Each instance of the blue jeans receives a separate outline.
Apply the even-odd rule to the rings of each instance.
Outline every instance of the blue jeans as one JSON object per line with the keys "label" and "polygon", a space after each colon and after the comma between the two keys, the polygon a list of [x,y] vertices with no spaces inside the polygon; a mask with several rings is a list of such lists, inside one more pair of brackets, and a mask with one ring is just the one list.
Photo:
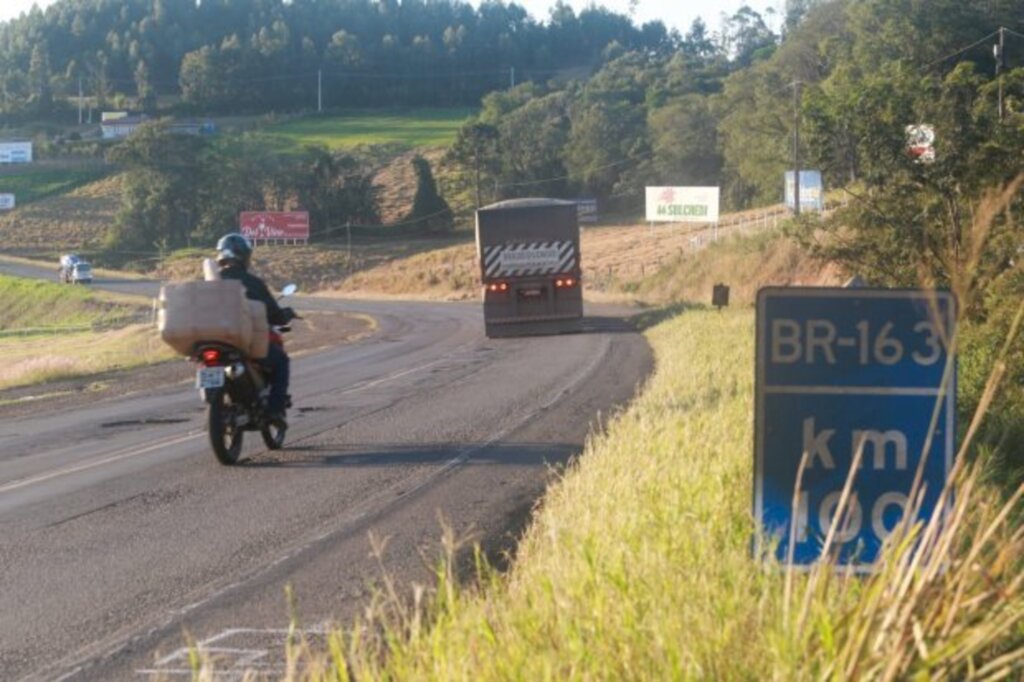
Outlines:
{"label": "blue jeans", "polygon": [[290,360],[280,344],[270,343],[267,357],[259,361],[262,366],[270,371],[269,380],[270,384],[269,407],[270,412],[285,412],[288,391],[290,370]]}

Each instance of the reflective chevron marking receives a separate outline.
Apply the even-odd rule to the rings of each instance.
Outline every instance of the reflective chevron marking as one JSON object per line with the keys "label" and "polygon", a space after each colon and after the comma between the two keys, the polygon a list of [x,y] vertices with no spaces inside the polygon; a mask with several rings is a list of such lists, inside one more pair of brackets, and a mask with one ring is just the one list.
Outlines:
{"label": "reflective chevron marking", "polygon": [[484,271],[487,278],[539,275],[569,272],[575,269],[577,260],[575,243],[571,241],[556,241],[554,242],[531,242],[525,243],[493,245],[484,248]]}

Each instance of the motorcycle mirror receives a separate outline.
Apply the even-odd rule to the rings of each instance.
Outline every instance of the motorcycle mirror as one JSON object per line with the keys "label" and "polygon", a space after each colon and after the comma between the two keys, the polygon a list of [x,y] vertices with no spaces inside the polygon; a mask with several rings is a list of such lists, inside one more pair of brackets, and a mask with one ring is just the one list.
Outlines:
{"label": "motorcycle mirror", "polygon": [[294,295],[298,289],[297,285],[293,283],[289,283],[283,287],[282,292],[282,296],[286,297]]}

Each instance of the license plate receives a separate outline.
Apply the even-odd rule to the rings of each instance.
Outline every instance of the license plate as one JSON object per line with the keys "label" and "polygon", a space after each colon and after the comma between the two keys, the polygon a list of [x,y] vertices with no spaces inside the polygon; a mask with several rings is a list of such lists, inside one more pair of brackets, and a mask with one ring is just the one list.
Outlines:
{"label": "license plate", "polygon": [[539,288],[532,288],[528,289],[520,289],[519,294],[524,297],[540,297],[543,293],[543,289]]}
{"label": "license plate", "polygon": [[217,366],[212,367],[202,367],[197,371],[196,382],[196,388],[203,389],[210,389],[223,387],[225,383],[225,372],[223,367]]}

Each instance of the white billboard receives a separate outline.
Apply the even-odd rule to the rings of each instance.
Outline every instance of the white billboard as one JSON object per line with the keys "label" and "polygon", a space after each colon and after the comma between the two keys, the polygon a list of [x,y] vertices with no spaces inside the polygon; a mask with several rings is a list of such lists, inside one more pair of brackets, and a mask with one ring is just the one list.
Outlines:
{"label": "white billboard", "polygon": [[19,141],[17,142],[0,142],[0,163],[31,163],[33,159],[32,156],[32,141]]}
{"label": "white billboard", "polygon": [[652,222],[718,223],[719,218],[719,187],[646,187],[646,220]]}
{"label": "white billboard", "polygon": [[0,210],[10,210],[15,208],[15,195],[8,193],[2,193],[0,196]]}

